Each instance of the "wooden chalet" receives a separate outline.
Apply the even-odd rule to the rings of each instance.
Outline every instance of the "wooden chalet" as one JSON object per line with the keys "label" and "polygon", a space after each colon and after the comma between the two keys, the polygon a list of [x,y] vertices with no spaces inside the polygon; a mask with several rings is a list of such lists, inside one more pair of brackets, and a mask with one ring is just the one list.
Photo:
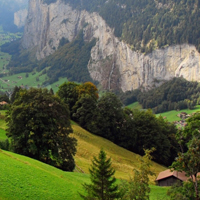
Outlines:
{"label": "wooden chalet", "polygon": [[4,105],[9,104],[7,102],[3,101],[1,103],[0,101],[0,105]]}
{"label": "wooden chalet", "polygon": [[188,180],[188,178],[185,174],[185,172],[172,171],[169,169],[167,170],[166,170],[162,172],[160,172],[156,180],[159,186],[171,186],[178,181],[182,181],[181,182]]}

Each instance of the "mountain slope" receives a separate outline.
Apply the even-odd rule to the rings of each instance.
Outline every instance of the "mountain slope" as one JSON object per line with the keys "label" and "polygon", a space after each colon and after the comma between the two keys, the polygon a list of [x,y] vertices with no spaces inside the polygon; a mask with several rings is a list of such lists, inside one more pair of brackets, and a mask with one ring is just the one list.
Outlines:
{"label": "mountain slope", "polygon": [[[24,199],[33,200],[43,199],[60,200],[66,199],[69,200],[77,200],[81,199],[78,192],[83,193],[82,183],[89,183],[89,175],[85,174],[68,172],[64,172],[58,169],[27,157],[12,153],[0,150],[0,157],[1,163],[0,168],[1,172],[0,179],[0,199],[3,200],[26,200]],[[150,186],[152,190],[150,196],[150,200],[155,200],[155,198],[162,198],[163,200],[168,199],[166,195],[167,188],[156,186]]]}
{"label": "mountain slope", "polygon": [[[91,163],[92,156],[97,156],[101,148],[103,147],[107,154],[112,160],[112,165],[116,171],[116,177],[120,179],[129,179],[132,173],[133,168],[138,168],[138,163],[136,159],[136,154],[130,152],[118,146],[107,140],[89,133],[77,125],[72,125],[74,132],[73,136],[78,139],[77,153],[75,157],[77,166],[74,173],[68,172],[64,172],[58,169],[38,161],[24,156],[5,151],[0,150],[0,159],[1,163],[0,168],[1,173],[0,178],[0,199],[5,200],[3,199],[11,200],[15,197],[15,200],[32,199],[50,199],[54,200],[63,199],[75,200],[81,199],[78,194],[78,192],[83,192],[82,183],[89,181],[88,169]],[[151,186],[152,190],[150,197],[151,200],[158,198],[167,199],[166,194],[167,189],[156,186]],[[153,162],[152,170],[156,171],[156,176],[161,171],[165,170],[165,168]],[[150,178],[152,184],[154,183],[155,177]]]}
{"label": "mountain slope", "polygon": [[88,176],[84,174],[64,172],[55,168],[27,157],[3,151],[0,150],[0,157],[1,163],[0,168],[1,172],[0,181],[0,199],[34,199],[61,199],[59,200],[68,199],[80,199],[77,190],[77,186],[80,192],[81,190],[82,192],[81,183],[88,180]]}
{"label": "mountain slope", "polygon": [[[200,64],[199,43],[200,20],[199,1],[195,0],[166,1],[164,0],[122,0],[112,0],[108,1],[104,0],[99,1],[95,0],[90,1],[86,0],[30,0],[29,5],[29,10],[21,46],[23,49],[21,55],[13,56],[13,61],[20,64],[9,66],[10,69],[17,68],[11,72],[26,70],[28,65],[32,69],[37,67],[38,63],[27,64],[28,57],[24,51],[31,52],[39,61],[49,56],[53,56],[48,60],[54,60],[51,67],[55,71],[59,71],[58,76],[67,76],[68,79],[72,79],[71,71],[68,74],[69,68],[75,71],[77,62],[71,62],[76,54],[78,59],[80,54],[76,49],[70,50],[71,54],[63,57],[62,62],[57,61],[58,56],[55,52],[60,49],[60,44],[64,41],[71,43],[66,48],[74,41],[82,30],[84,42],[89,43],[94,39],[97,41],[93,47],[87,49],[87,59],[85,58],[83,67],[79,64],[80,71],[86,71],[94,81],[98,81],[101,85],[103,89],[128,91],[140,88],[149,89],[159,84],[164,80],[168,80],[174,77],[183,77],[190,81],[200,81],[200,76],[199,72]],[[76,81],[86,79],[79,76]],[[50,79],[53,72],[47,73]],[[48,62],[39,68],[42,69]]]}
{"label": "mountain slope", "polygon": [[[161,1],[146,0],[138,1],[124,0],[123,3],[117,0],[105,1],[90,1],[84,0],[79,3],[79,0],[75,1],[47,1],[31,0],[29,4],[29,11],[21,46],[25,49],[34,51],[38,61],[50,55],[57,56],[52,54],[59,49],[59,45],[63,38],[67,39],[70,42],[74,41],[79,32],[83,30],[83,37],[86,42],[91,42],[95,37],[96,43],[92,48],[90,52],[90,58],[87,65],[87,69],[92,79],[99,82],[104,89],[120,89],[123,91],[131,90],[143,87],[147,89],[163,80],[168,80],[174,76],[178,77],[182,76],[188,80],[200,80],[199,70],[200,64],[200,55],[196,48],[197,44],[193,44],[188,40],[175,41],[174,37],[182,38],[179,35],[175,37],[172,33],[177,33],[174,22],[168,29],[168,24],[170,24],[169,16],[175,16],[174,12],[182,13],[176,19],[181,21],[176,25],[181,28],[181,34],[185,33],[185,38],[189,37],[189,33],[183,32],[187,30],[190,32],[196,30],[195,34],[198,32],[198,25],[195,29],[181,26],[181,24],[188,24],[187,20],[190,12],[196,16],[195,24],[198,20],[198,15],[199,9],[198,2],[193,0],[188,12],[182,12],[178,9],[184,9],[187,2],[183,4],[183,1],[177,1],[167,4]],[[142,48],[151,48],[150,53],[144,55]],[[158,45],[161,36],[166,37],[161,43],[163,45]],[[121,34],[116,33],[117,27],[121,28]],[[198,41],[198,35],[194,35],[195,41]],[[56,67],[59,70],[63,67],[58,64]],[[129,37],[132,41],[127,41]],[[158,49],[158,47],[163,47],[163,49]],[[76,67],[71,64],[71,68]],[[132,34],[130,37],[126,34]],[[151,32],[147,33],[146,29]],[[195,11],[193,7],[197,8]]]}
{"label": "mountain slope", "polygon": [[[115,168],[116,172],[116,177],[119,178],[124,178],[128,179],[134,168],[138,168],[137,154],[131,152],[122,148],[107,140],[98,136],[92,134],[83,129],[79,126],[77,125],[73,125],[72,127],[74,131],[74,137],[78,139],[77,153],[75,157],[76,164],[80,167],[83,171],[88,173],[88,169],[91,163],[91,158],[92,160],[93,156],[97,156],[101,148],[103,148],[106,152],[112,159],[113,167]],[[161,171],[165,169],[164,167],[153,162],[153,164],[152,168],[155,172],[157,174]],[[155,179],[155,177],[151,177],[151,178],[152,184]]]}

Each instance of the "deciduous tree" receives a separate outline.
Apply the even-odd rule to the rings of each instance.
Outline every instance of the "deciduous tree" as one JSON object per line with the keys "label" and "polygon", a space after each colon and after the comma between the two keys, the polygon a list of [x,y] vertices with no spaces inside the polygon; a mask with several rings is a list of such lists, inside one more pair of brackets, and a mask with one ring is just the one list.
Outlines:
{"label": "deciduous tree", "polygon": [[149,200],[150,187],[149,186],[149,176],[151,176],[155,175],[153,171],[152,173],[151,167],[152,163],[151,164],[152,157],[150,154],[155,150],[153,149],[149,150],[145,150],[145,154],[143,157],[139,157],[138,159],[140,164],[139,169],[139,170],[134,169],[134,176],[132,177],[129,178],[131,179],[127,182],[128,181],[122,181],[122,183],[120,186],[121,196],[122,194],[121,200]]}
{"label": "deciduous tree", "polygon": [[[196,113],[194,116],[190,117],[187,121],[187,125],[184,130],[180,131],[179,130],[179,134],[177,134],[178,139],[181,146],[181,150],[178,155],[176,159],[173,163],[171,167],[173,170],[182,171],[186,172],[186,175],[191,178],[193,185],[195,193],[195,196],[196,200],[200,200],[200,193],[198,177],[198,172],[200,172],[200,113]],[[182,146],[182,145],[185,141],[186,143],[186,147]]]}
{"label": "deciduous tree", "polygon": [[16,153],[22,154],[36,159],[57,167],[67,171],[71,171],[75,168],[74,156],[76,152],[76,140],[68,135],[73,132],[72,131],[70,123],[70,119],[68,107],[57,97],[53,95],[46,89],[36,89],[32,88],[28,90],[21,90],[16,94],[15,100],[7,114],[8,129],[7,130],[7,136],[11,138],[12,147]]}

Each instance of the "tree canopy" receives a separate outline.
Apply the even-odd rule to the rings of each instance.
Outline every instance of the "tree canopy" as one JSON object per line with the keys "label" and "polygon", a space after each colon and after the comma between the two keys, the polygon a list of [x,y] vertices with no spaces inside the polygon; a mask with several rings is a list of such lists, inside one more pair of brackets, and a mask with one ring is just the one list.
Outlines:
{"label": "tree canopy", "polygon": [[177,135],[178,140],[181,148],[177,158],[176,159],[173,163],[171,167],[173,169],[179,171],[184,171],[188,177],[190,177],[192,181],[194,192],[195,190],[195,199],[198,200],[200,199],[200,190],[198,177],[198,172],[200,172],[200,133],[199,135],[200,129],[200,113],[197,113],[191,117],[187,120],[187,124],[184,130],[180,130],[178,134]]}
{"label": "tree canopy", "polygon": [[73,157],[76,152],[76,139],[69,136],[72,131],[70,123],[70,117],[68,107],[57,97],[53,95],[46,89],[36,89],[32,88],[28,90],[22,89],[16,94],[14,103],[11,106],[7,114],[7,124],[8,122],[7,136],[11,138],[11,144],[14,152],[25,155],[62,169],[62,170],[71,171],[75,168],[75,162]]}

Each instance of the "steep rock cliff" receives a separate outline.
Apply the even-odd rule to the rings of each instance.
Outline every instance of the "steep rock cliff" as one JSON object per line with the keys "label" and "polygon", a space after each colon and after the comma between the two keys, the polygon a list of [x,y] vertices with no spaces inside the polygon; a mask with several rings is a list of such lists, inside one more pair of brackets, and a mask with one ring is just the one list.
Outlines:
{"label": "steep rock cliff", "polygon": [[182,76],[188,80],[200,81],[199,68],[200,60],[199,53],[193,45],[185,44],[167,47],[163,49],[156,50],[149,54],[145,55],[141,53],[132,51],[128,44],[125,43],[114,36],[113,31],[97,13],[89,13],[84,10],[74,10],[68,5],[59,0],[55,3],[49,4],[43,4],[41,0],[30,0],[28,15],[25,27],[22,45],[25,49],[36,48],[36,56],[39,60],[53,53],[58,48],[60,40],[64,37],[71,41],[75,38],[78,32],[82,29],[84,30],[84,37],[86,41],[90,41],[93,37],[97,38],[96,44],[92,49],[91,54],[91,58],[88,64],[88,69],[92,78],[100,82],[105,89],[112,89],[121,88],[123,91],[132,90],[140,87],[149,88],[159,80],[167,80],[175,76],[179,77]]}
{"label": "steep rock cliff", "polygon": [[27,9],[24,9],[20,10],[14,13],[14,24],[19,28],[23,27],[25,24],[28,12],[28,10]]}

